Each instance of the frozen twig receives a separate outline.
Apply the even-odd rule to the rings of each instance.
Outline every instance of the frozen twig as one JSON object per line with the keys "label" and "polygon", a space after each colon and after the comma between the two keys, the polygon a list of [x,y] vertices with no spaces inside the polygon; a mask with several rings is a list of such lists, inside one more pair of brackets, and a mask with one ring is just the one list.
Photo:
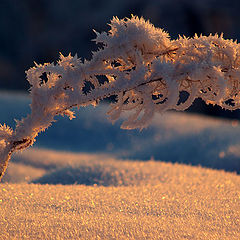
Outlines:
{"label": "frozen twig", "polygon": [[[28,81],[31,85],[31,114],[17,123],[15,131],[4,125],[0,125],[0,179],[3,174],[11,155],[14,151],[26,148],[33,144],[39,132],[43,131],[51,125],[56,115],[67,115],[70,119],[75,118],[71,108],[76,106],[97,105],[100,100],[112,95],[116,95],[116,102],[112,104],[108,113],[110,120],[115,121],[119,118],[122,112],[129,111],[131,115],[122,123],[122,128],[129,129],[147,127],[156,112],[163,112],[170,109],[183,110],[187,109],[196,98],[201,98],[207,103],[216,104],[226,109],[234,110],[240,107],[239,81],[240,71],[240,45],[232,40],[226,40],[216,34],[208,36],[196,36],[192,38],[180,37],[176,40],[171,40],[168,34],[159,28],[155,28],[152,24],[142,18],[134,17],[130,19],[126,18],[121,20],[117,18],[112,19],[109,32],[97,33],[95,41],[101,45],[98,51],[94,52],[91,61],[82,61],[76,56],[69,55],[65,57],[61,54],[57,64],[37,64],[26,72]],[[180,97],[180,92],[185,92],[188,97],[183,101]]]}

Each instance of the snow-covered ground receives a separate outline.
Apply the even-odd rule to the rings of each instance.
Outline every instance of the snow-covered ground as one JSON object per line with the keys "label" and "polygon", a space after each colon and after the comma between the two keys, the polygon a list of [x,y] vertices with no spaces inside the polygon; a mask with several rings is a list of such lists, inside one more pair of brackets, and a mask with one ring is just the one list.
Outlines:
{"label": "snow-covered ground", "polygon": [[[240,176],[235,173],[188,165],[188,164],[240,172],[240,127],[238,122],[210,118],[202,116],[171,112],[161,116],[156,116],[151,126],[147,129],[140,132],[123,130],[119,128],[120,123],[111,124],[105,116],[106,105],[95,108],[82,108],[77,113],[77,118],[71,121],[63,117],[50,128],[39,136],[34,147],[14,155],[0,187],[0,239],[240,239]],[[28,113],[30,100],[26,95],[0,92],[0,122],[14,126],[14,118],[20,119]]]}
{"label": "snow-covered ground", "polygon": [[[74,175],[79,176],[79,179],[91,185],[56,185],[22,184],[0,184],[0,239],[110,239],[215,239],[236,240],[240,238],[240,177],[229,173],[176,164],[156,162],[145,162],[125,163],[121,162],[105,163],[100,160],[100,164],[93,167],[89,166],[75,171],[73,169],[62,171],[61,174]],[[94,182],[108,186],[92,185]],[[87,180],[88,173],[91,180]]]}

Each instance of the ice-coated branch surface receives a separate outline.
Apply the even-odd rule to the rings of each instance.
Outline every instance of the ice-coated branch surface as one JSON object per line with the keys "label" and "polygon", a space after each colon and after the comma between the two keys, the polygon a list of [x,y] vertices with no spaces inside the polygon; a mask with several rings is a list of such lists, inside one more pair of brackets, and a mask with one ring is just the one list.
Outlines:
{"label": "ice-coated branch surface", "polygon": [[[167,32],[155,27],[150,22],[132,15],[132,19],[126,18],[120,20],[116,18],[112,19],[109,32],[97,33],[96,41],[100,46],[98,51],[94,52],[91,61],[83,61],[76,56],[72,57],[69,53],[66,57],[61,54],[57,64],[51,63],[37,64],[26,72],[28,81],[31,85],[31,114],[17,123],[14,131],[6,125],[0,125],[0,179],[3,174],[11,155],[14,151],[26,148],[33,144],[38,133],[49,127],[57,115],[67,115],[70,119],[75,118],[71,108],[85,106],[90,104],[97,105],[100,100],[112,95],[116,95],[116,102],[111,105],[108,113],[110,120],[115,121],[119,118],[122,112],[129,111],[129,115],[122,125],[124,129],[142,128],[147,127],[156,111],[161,113],[169,109],[184,110],[188,108],[196,98],[201,98],[207,103],[216,104],[226,109],[234,110],[239,108],[240,104],[239,84],[240,68],[240,46],[236,41],[223,39],[222,35],[197,36],[190,38],[179,36],[178,40],[171,40]],[[179,96],[183,92],[187,96],[183,99]]]}

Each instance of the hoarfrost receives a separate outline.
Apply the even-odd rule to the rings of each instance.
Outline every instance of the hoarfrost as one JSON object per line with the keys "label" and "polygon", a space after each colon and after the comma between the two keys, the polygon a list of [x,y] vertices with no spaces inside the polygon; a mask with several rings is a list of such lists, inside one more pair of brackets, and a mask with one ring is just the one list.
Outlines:
{"label": "hoarfrost", "polygon": [[[167,32],[153,26],[150,22],[132,15],[132,19],[126,18],[120,20],[116,17],[111,20],[109,33],[96,33],[96,43],[100,43],[101,47],[94,53],[90,61],[82,61],[76,56],[64,56],[60,53],[60,58],[57,64],[50,63],[36,64],[26,72],[28,81],[31,85],[31,94],[32,100],[31,107],[32,113],[17,123],[16,128],[13,132],[4,124],[0,129],[1,151],[9,158],[12,152],[25,148],[33,144],[38,133],[49,127],[57,115],[67,115],[71,119],[75,116],[71,109],[76,106],[97,105],[99,100],[112,95],[116,95],[116,103],[111,104],[108,114],[111,121],[116,121],[123,112],[130,112],[129,117],[123,122],[122,127],[128,129],[147,127],[156,112],[163,112],[170,109],[183,110],[189,107],[196,98],[202,98],[206,103],[216,104],[226,109],[234,110],[239,108],[240,104],[239,83],[240,64],[239,53],[239,44],[231,40],[225,40],[222,35],[196,36],[192,39],[181,36],[176,40],[171,40]],[[180,102],[180,95],[183,91],[189,93],[188,97],[184,102]],[[2,157],[1,166],[6,166],[6,162]],[[3,167],[2,173],[6,171]]]}

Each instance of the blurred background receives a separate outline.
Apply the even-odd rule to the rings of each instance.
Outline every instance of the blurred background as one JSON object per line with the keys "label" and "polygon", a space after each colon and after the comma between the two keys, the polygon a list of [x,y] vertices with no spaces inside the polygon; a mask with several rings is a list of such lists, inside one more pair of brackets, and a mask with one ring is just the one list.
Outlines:
{"label": "blurred background", "polygon": [[[179,34],[192,37],[195,34],[224,33],[225,38],[240,39],[240,2],[236,0],[151,0],[124,0],[120,1],[104,0],[50,0],[40,0],[36,1],[28,0],[0,0],[0,89],[9,90],[16,90],[27,91],[30,87],[25,77],[25,71],[33,66],[34,60],[38,63],[50,62],[57,61],[60,52],[67,55],[70,51],[73,54],[77,53],[80,58],[91,58],[91,51],[95,50],[96,46],[91,40],[95,38],[94,29],[100,32],[109,30],[108,24],[114,15],[120,18],[129,17],[133,14],[140,16],[150,20],[155,26],[162,28],[169,32],[171,38],[177,38]],[[208,107],[200,99],[188,110],[224,117],[239,118],[239,111],[232,112],[224,111],[217,107]]]}

